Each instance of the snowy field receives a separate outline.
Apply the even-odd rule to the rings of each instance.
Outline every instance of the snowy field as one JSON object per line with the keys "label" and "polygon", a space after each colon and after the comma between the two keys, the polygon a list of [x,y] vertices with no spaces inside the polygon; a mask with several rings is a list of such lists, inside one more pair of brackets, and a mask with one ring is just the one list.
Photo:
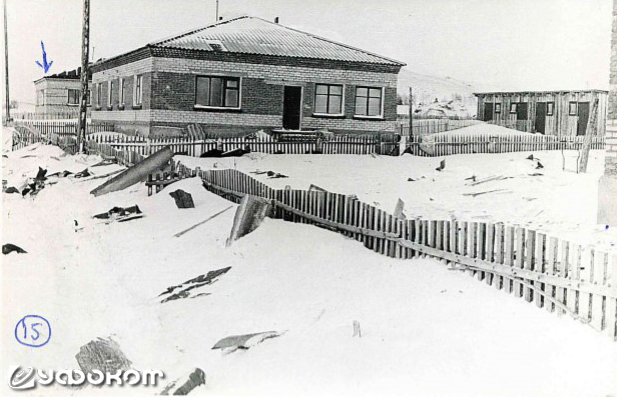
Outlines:
{"label": "snowy field", "polygon": [[[566,171],[562,170],[562,156],[560,151],[533,152],[544,168],[537,169],[537,162],[526,159],[532,152],[496,154],[472,154],[430,158],[405,155],[401,157],[338,155],[269,155],[256,153],[240,158],[202,159],[183,156],[175,157],[187,166],[207,169],[216,166],[217,169],[236,168],[246,173],[269,170],[284,174],[289,178],[273,179],[264,174],[249,174],[274,188],[283,188],[288,185],[295,189],[307,189],[312,184],[334,192],[357,195],[361,201],[374,204],[392,214],[398,197],[405,201],[406,216],[437,220],[489,221],[520,225],[579,244],[592,244],[606,251],[616,250],[617,230],[596,224],[597,192],[598,180],[603,173],[604,151],[595,150],[590,153],[588,173],[576,174],[576,151],[566,151]],[[495,180],[469,187],[473,175],[477,181],[493,176],[501,176],[508,179]],[[440,172],[435,170],[443,158],[447,166]]]}
{"label": "snowy field", "polygon": [[[2,374],[11,363],[47,369],[77,368],[75,356],[81,346],[95,338],[113,336],[136,369],[162,369],[168,376],[155,391],[115,387],[112,394],[159,393],[165,384],[197,366],[205,371],[208,383],[190,394],[214,396],[602,396],[617,393],[617,345],[603,335],[567,317],[558,317],[456,271],[433,259],[398,260],[375,254],[354,240],[313,226],[268,219],[257,230],[225,248],[236,206],[204,190],[197,179],[184,180],[149,198],[144,183],[94,199],[88,192],[105,180],[55,179],[35,197],[3,193],[2,240],[20,246],[29,253],[2,256]],[[354,194],[391,212],[398,197],[404,198],[409,216],[517,222],[536,228],[609,246],[616,234],[594,225],[596,188],[602,162],[602,152],[592,152],[590,174],[562,173],[559,153],[535,153],[544,165],[543,176],[527,176],[537,171],[524,154],[449,156],[444,172],[434,171],[440,158],[348,156],[269,156],[254,154],[249,158],[208,160],[179,157],[188,166],[236,167],[243,171],[271,170],[289,175],[287,179],[256,178],[276,187],[307,188],[311,182],[332,191]],[[9,186],[19,186],[41,166],[51,173],[66,170],[77,172],[102,160],[95,156],[66,156],[57,147],[34,145],[6,155],[1,164]],[[50,321],[54,336],[46,346],[34,350],[16,343],[12,329],[25,314],[40,314]],[[227,266],[233,267],[214,284],[196,290],[204,295],[163,303],[158,295],[171,286]],[[225,355],[211,347],[226,336],[276,330],[285,334],[245,350]],[[106,224],[91,217],[114,206],[129,206],[137,204],[146,216],[129,222]],[[83,396],[109,394],[111,389],[66,390],[56,386],[21,395],[62,395]],[[177,209],[168,192],[182,188],[193,195],[195,209]],[[495,174],[514,178],[467,188],[465,178],[475,175],[479,178]],[[233,209],[177,239],[172,235],[232,205]],[[471,198],[460,193],[502,188],[511,192]],[[98,176],[115,170],[118,165],[88,168]],[[362,338],[352,337],[352,321],[361,323]],[[4,381],[0,395],[13,395]]]}

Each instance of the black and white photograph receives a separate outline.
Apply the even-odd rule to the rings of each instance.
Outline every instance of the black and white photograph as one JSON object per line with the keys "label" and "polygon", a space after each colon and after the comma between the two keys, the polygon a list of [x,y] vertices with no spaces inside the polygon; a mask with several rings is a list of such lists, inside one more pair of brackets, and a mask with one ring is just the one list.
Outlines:
{"label": "black and white photograph", "polygon": [[1,173],[0,396],[61,397],[177,395],[243,397],[617,397],[617,0],[3,0]]}

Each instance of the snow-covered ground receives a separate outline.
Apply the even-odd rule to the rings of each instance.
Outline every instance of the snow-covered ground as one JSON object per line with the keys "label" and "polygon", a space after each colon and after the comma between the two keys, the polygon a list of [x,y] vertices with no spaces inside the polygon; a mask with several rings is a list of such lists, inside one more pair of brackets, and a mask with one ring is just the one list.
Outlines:
{"label": "snow-covered ground", "polygon": [[437,136],[456,135],[490,136],[532,136],[536,135],[527,132],[523,132],[488,123],[480,123],[474,125],[453,130],[432,134],[429,136],[433,137]]}
{"label": "snow-covered ground", "polygon": [[[594,149],[590,154],[588,173],[575,174],[577,151],[565,152],[566,171],[562,170],[564,162],[560,151],[545,151],[532,153],[545,168],[537,169],[537,162],[526,159],[531,152],[496,154],[471,154],[429,158],[406,155],[401,157],[338,155],[269,155],[256,153],[240,158],[202,159],[183,156],[177,158],[187,166],[208,169],[215,165],[218,169],[234,167],[246,173],[271,170],[289,176],[282,179],[272,179],[264,174],[251,176],[275,188],[283,188],[287,185],[299,189],[308,189],[311,183],[333,192],[357,195],[361,201],[372,203],[392,214],[398,197],[404,201],[407,216],[436,220],[492,221],[520,225],[579,244],[593,244],[604,250],[617,250],[617,229],[597,224],[597,186],[604,167],[604,151]],[[496,180],[469,187],[473,175],[477,181],[492,176],[502,176],[509,179]],[[439,173],[436,169],[443,158],[447,167]],[[466,194],[489,192],[474,197]]]}
{"label": "snow-covered ground", "polygon": [[[144,183],[94,199],[88,192],[103,181],[61,178],[34,197],[3,193],[2,241],[19,245],[29,253],[2,256],[2,374],[10,363],[47,369],[77,368],[75,356],[81,346],[95,338],[113,336],[136,369],[162,369],[170,381],[198,366],[206,372],[207,384],[190,394],[237,396],[353,396],[602,396],[617,393],[617,345],[601,334],[569,318],[547,313],[431,259],[398,260],[378,255],[356,241],[312,226],[267,219],[257,230],[226,248],[235,208],[177,239],[174,234],[234,204],[204,190],[196,178],[182,181],[149,198]],[[525,154],[448,156],[445,172],[433,171],[440,159],[408,157],[334,156],[269,156],[253,154],[252,158],[216,159],[217,167],[230,166],[249,171],[270,169],[290,175],[290,179],[261,179],[274,186],[307,187],[311,183],[340,192],[357,194],[363,201],[378,201],[383,208],[391,211],[398,196],[404,197],[409,215],[514,221],[566,231],[578,224],[580,229],[571,232],[599,241],[609,235],[592,228],[591,212],[602,155],[593,151],[589,175],[564,174],[554,153],[536,153],[545,165],[543,177],[528,177],[535,171]],[[66,156],[56,147],[37,145],[7,154],[3,161],[3,177],[16,186],[42,166],[54,171],[79,171],[100,161],[97,156]],[[38,314],[50,321],[54,333],[49,344],[35,350],[16,343],[13,332],[16,322],[26,314]],[[228,265],[233,268],[214,284],[196,290],[206,295],[161,304],[158,295],[171,286]],[[286,332],[251,348],[225,355],[211,347],[224,337],[262,331]],[[153,391],[129,388],[71,390],[39,386],[33,393],[15,392],[24,395],[152,395]],[[146,216],[129,222],[105,224],[90,217],[113,207],[137,204]],[[463,185],[472,173],[480,177],[492,174],[512,175],[516,178],[469,188]],[[168,193],[179,188],[192,194],[197,208],[178,210]],[[503,188],[514,191],[507,194],[489,194],[472,199],[460,192]],[[212,166],[213,160],[181,158],[188,165]],[[89,167],[97,176],[116,170],[117,166]],[[362,338],[352,337],[352,321],[360,322]],[[4,381],[1,395],[13,395]],[[84,229],[75,231],[74,220]]]}

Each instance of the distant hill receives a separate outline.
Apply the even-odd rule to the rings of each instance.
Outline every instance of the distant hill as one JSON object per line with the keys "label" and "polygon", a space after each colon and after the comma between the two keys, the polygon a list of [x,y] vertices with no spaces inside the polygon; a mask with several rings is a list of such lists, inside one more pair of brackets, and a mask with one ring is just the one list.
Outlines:
{"label": "distant hill", "polygon": [[398,91],[404,103],[408,104],[408,97],[409,87],[413,87],[413,100],[414,114],[425,116],[438,117],[472,117],[476,115],[476,106],[477,102],[473,93],[479,90],[470,83],[448,77],[439,77],[417,73],[403,67],[399,75],[398,84]]}

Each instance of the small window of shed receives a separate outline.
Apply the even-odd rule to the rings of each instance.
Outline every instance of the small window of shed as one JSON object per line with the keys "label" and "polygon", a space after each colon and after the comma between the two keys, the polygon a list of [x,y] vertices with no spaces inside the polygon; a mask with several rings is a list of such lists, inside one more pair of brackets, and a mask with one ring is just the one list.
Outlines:
{"label": "small window of shed", "polygon": [[569,115],[572,116],[576,116],[577,114],[577,102],[569,102]]}
{"label": "small window of shed", "polygon": [[517,113],[517,103],[511,103],[510,108],[510,113],[513,114]]}
{"label": "small window of shed", "polygon": [[501,113],[501,103],[495,103],[495,113]]}
{"label": "small window of shed", "polygon": [[554,115],[554,102],[548,102],[547,105],[547,115],[550,116]]}

